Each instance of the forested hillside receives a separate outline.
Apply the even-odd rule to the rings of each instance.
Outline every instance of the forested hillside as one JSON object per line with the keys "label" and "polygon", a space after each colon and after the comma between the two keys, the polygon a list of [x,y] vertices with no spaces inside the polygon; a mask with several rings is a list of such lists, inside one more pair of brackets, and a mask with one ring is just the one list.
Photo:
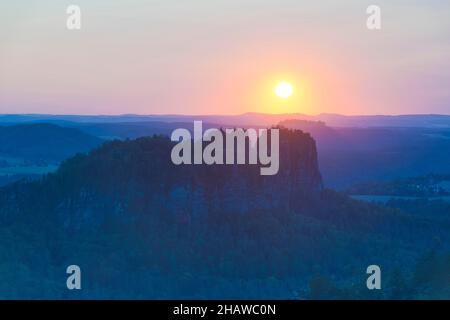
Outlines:
{"label": "forested hillside", "polygon": [[[167,137],[157,136],[128,141],[112,141],[84,155],[79,155],[65,161],[57,172],[46,176],[38,181],[23,181],[2,188],[0,194],[0,275],[0,298],[169,298],[364,298],[449,297],[448,280],[442,271],[448,264],[450,219],[438,222],[431,217],[414,216],[397,209],[391,209],[353,200],[344,195],[322,188],[314,139],[300,131],[281,130],[280,170],[277,176],[260,176],[258,166],[174,166],[169,159],[173,144]],[[382,266],[385,291],[371,293],[365,288],[366,269],[371,263]],[[67,291],[65,268],[73,263],[79,265],[83,272],[83,290],[77,292]],[[436,268],[431,278],[422,272],[424,268]]]}

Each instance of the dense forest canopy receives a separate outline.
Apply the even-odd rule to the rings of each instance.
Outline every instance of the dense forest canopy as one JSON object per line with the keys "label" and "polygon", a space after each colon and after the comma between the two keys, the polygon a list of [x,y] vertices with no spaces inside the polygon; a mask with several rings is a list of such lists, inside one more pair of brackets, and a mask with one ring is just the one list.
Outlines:
{"label": "dense forest canopy", "polygon": [[[444,271],[449,265],[449,217],[417,216],[395,206],[390,208],[353,200],[345,195],[323,188],[318,168],[315,144],[311,136],[300,131],[281,130],[280,171],[277,176],[260,176],[258,168],[249,166],[175,166],[169,159],[173,142],[164,136],[109,142],[86,154],[79,154],[62,163],[58,171],[37,181],[21,181],[2,188],[0,194],[0,251],[2,280],[0,284],[0,297],[5,298],[322,298],[449,298],[449,284]],[[65,286],[65,268],[72,264],[80,265],[84,273],[83,291],[70,293]],[[385,290],[375,292],[366,290],[366,266],[376,263],[382,267]],[[433,275],[424,271],[434,270]]]}

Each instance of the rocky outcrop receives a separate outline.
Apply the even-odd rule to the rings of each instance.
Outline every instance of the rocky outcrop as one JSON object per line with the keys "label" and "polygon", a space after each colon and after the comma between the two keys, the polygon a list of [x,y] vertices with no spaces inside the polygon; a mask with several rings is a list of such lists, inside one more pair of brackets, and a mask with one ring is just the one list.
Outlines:
{"label": "rocky outcrop", "polygon": [[280,165],[278,174],[271,176],[261,176],[259,166],[251,165],[175,165],[171,162],[170,153],[174,144],[166,137],[141,138],[133,141],[116,141],[108,143],[86,155],[79,155],[64,162],[56,173],[47,176],[40,181],[17,183],[4,188],[0,194],[0,216],[12,219],[29,216],[44,217],[72,227],[94,226],[114,220],[123,221],[133,221],[136,217],[144,215],[164,215],[184,221],[203,218],[211,212],[222,212],[244,213],[256,210],[295,211],[311,199],[318,196],[323,186],[318,166],[315,142],[310,135],[297,130],[280,129]]}

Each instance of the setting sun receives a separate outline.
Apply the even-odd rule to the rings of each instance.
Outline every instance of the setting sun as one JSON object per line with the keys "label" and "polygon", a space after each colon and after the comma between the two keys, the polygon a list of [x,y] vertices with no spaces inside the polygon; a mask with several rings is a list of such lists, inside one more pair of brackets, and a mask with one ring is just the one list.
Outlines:
{"label": "setting sun", "polygon": [[276,86],[275,91],[276,96],[281,97],[279,98],[285,99],[289,98],[293,93],[293,88],[291,84],[287,82],[281,82]]}

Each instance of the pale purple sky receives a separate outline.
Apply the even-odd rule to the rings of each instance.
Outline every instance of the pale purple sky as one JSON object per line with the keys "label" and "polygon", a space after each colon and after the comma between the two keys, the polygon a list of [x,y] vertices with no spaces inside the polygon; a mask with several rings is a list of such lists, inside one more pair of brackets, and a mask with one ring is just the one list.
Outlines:
{"label": "pale purple sky", "polygon": [[[315,114],[326,112],[352,114],[450,113],[450,0],[421,1],[417,0],[332,0],[313,1],[291,0],[74,0],[69,1],[53,0],[16,0],[0,2],[0,113],[111,114],[235,114],[249,111],[277,113],[292,112]],[[82,30],[69,32],[66,27],[66,7],[71,4],[80,5],[82,12]],[[371,4],[379,5],[382,11],[382,30],[371,31],[366,28],[366,8]],[[282,80],[290,81],[295,87],[294,97],[284,102],[274,96],[273,87]]]}

